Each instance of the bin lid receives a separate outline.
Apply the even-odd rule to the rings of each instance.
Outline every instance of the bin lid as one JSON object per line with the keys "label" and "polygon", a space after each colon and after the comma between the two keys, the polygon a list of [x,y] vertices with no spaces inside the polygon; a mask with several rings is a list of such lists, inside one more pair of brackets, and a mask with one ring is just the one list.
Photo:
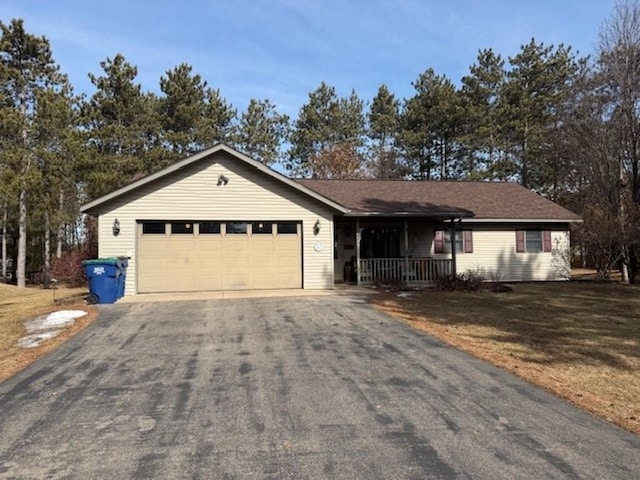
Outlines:
{"label": "bin lid", "polygon": [[91,259],[82,261],[83,265],[94,265],[98,264],[102,265],[106,264],[107,265],[119,265],[120,261],[118,258],[114,257],[104,257],[106,258]]}

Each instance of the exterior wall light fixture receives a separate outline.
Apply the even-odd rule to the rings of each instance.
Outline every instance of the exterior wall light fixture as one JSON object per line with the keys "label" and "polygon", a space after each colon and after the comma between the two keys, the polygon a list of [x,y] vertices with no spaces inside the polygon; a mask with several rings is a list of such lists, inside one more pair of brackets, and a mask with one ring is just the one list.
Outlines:
{"label": "exterior wall light fixture", "polygon": [[116,218],[113,223],[112,230],[114,236],[118,236],[120,232],[120,224],[117,218]]}

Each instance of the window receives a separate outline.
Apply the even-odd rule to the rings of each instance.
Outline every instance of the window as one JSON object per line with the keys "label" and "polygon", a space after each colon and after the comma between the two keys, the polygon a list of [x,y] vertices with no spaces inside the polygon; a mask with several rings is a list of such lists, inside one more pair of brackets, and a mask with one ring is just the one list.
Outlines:
{"label": "window", "polygon": [[171,233],[174,234],[193,234],[193,223],[185,222],[173,222],[175,223],[171,223]]}
{"label": "window", "polygon": [[243,222],[231,222],[226,224],[226,233],[229,234],[246,234],[247,232],[247,223]]}
{"label": "window", "polygon": [[[456,230],[455,235],[455,243],[454,241],[456,253],[463,253],[463,239],[462,232]],[[444,247],[445,253],[451,253],[451,231],[445,231]]]}
{"label": "window", "polygon": [[551,252],[551,230],[516,230],[516,251],[520,253],[528,252],[532,253],[539,252]]}
{"label": "window", "polygon": [[166,223],[157,222],[147,222],[142,224],[142,234],[165,234]]}
{"label": "window", "polygon": [[[473,253],[473,238],[471,230],[455,231],[455,248],[456,253]],[[450,230],[438,230],[435,232],[434,243],[434,253],[442,253],[451,254],[451,235]]]}
{"label": "window", "polygon": [[297,223],[292,222],[289,222],[285,223],[278,223],[277,226],[277,233],[280,234],[297,234],[298,230],[297,229]]}
{"label": "window", "polygon": [[199,227],[199,234],[221,234],[221,226],[220,222],[200,222]]}
{"label": "window", "polygon": [[272,234],[272,225],[271,223],[261,222],[256,222],[252,223],[252,233],[255,234]]}

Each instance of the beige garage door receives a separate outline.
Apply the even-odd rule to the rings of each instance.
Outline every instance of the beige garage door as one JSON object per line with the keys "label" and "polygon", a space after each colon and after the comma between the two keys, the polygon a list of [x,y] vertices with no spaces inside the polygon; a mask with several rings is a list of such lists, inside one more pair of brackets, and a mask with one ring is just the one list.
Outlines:
{"label": "beige garage door", "polygon": [[220,290],[302,288],[302,275],[301,226],[299,222],[244,222],[185,221],[181,222],[142,222],[138,223],[137,246],[137,281],[139,293]]}

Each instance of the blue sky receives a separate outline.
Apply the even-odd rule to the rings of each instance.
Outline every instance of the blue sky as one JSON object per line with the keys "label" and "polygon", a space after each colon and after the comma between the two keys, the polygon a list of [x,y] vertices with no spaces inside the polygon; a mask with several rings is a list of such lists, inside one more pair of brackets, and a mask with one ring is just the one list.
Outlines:
{"label": "blue sky", "polygon": [[182,62],[186,62],[240,111],[244,110],[250,98],[271,99],[280,111],[295,118],[311,92],[323,81],[335,87],[339,95],[347,96],[353,88],[363,100],[370,101],[383,82],[401,99],[413,96],[412,82],[429,67],[457,83],[475,60],[479,49],[490,48],[506,57],[515,55],[523,43],[528,43],[532,37],[547,44],[565,43],[586,56],[596,50],[598,33],[603,22],[613,11],[615,0],[216,0],[153,1],[113,0],[100,2],[68,0],[0,0],[0,19],[7,24],[11,18],[23,18],[28,32],[49,38],[56,61],[69,76],[77,92],[94,93],[87,73],[101,74],[100,61],[119,53],[138,68],[138,79],[144,90],[158,91],[159,77]]}

